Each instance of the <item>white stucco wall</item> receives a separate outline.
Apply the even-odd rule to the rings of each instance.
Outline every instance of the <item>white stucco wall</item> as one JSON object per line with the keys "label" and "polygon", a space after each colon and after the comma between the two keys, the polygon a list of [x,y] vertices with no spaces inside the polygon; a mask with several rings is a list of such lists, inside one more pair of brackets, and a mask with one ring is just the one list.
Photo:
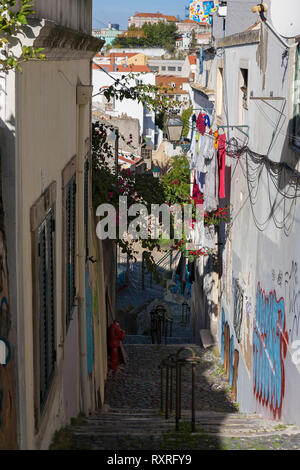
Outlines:
{"label": "white stucco wall", "polygon": [[[142,103],[139,103],[135,100],[125,99],[122,101],[116,99],[114,102],[114,110],[112,111],[107,110],[106,113],[113,116],[122,116],[122,114],[126,114],[130,117],[135,118],[139,120],[141,136],[146,135],[149,141],[154,145],[155,125],[155,116],[153,111],[148,111],[144,108]],[[113,77],[120,80],[123,75],[128,75],[128,73],[118,72],[111,72],[109,77],[104,71],[93,69],[93,95],[97,95],[101,87],[110,87],[114,82]],[[136,73],[136,80],[142,80],[143,84],[148,85],[155,85],[155,75],[152,73]],[[93,104],[95,109],[99,108],[104,110],[104,103],[107,101],[103,95],[93,96]],[[132,87],[136,86],[136,81],[132,78],[126,86]]]}
{"label": "white stucco wall", "polygon": [[[229,324],[234,349],[239,352],[239,361],[237,385],[237,395],[241,411],[256,411],[270,418],[282,419],[287,423],[300,424],[300,404],[298,399],[300,388],[300,369],[293,362],[293,342],[300,339],[299,320],[300,316],[298,268],[300,261],[299,240],[299,201],[283,197],[289,186],[288,180],[283,181],[249,158],[243,157],[238,161],[227,157],[227,166],[231,167],[232,243],[227,242],[223,257],[222,306],[225,321]],[[253,151],[266,156],[274,162],[284,162],[299,170],[299,154],[288,145],[289,126],[293,111],[292,106],[295,52],[290,50],[289,59],[283,58],[283,47],[272,34],[268,33],[264,38],[265,43],[225,47],[223,56],[215,58],[215,67],[222,61],[224,68],[224,125],[249,125],[249,140],[237,130],[226,130],[227,138],[237,137],[240,145],[246,144]],[[241,117],[239,67],[248,68],[248,92],[255,97],[283,97],[287,100],[249,100],[248,111],[244,111],[244,123]],[[236,278],[244,292],[240,342],[238,342],[234,326],[234,286]],[[222,352],[224,325],[219,317],[219,345]],[[295,191],[290,189],[289,195],[293,198]],[[275,107],[278,111],[271,108],[267,103]]]}

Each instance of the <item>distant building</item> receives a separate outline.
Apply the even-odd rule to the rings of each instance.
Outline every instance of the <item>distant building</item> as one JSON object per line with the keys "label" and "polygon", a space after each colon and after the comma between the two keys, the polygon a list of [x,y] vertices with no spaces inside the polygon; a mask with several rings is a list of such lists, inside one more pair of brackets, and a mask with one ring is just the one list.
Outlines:
{"label": "distant building", "polygon": [[181,77],[182,75],[183,70],[184,60],[165,59],[151,58],[153,59],[148,59],[148,65],[151,69],[154,73],[155,72],[160,75],[170,75],[177,76]]}
{"label": "distant building", "polygon": [[165,75],[156,75],[156,86],[160,88],[162,94],[174,99],[178,104],[178,110],[179,112],[183,109],[187,108],[190,104],[190,89],[189,78],[185,77],[179,77],[172,75],[167,76]]}
{"label": "distant building", "polygon": [[198,23],[192,20],[188,19],[186,19],[186,20],[178,22],[177,26],[178,32],[179,34],[190,33],[194,30],[198,32],[206,33],[210,31],[211,30],[211,26],[207,23]]}
{"label": "distant building", "polygon": [[175,16],[167,15],[162,14],[158,12],[156,13],[141,13],[137,12],[137,13],[129,18],[128,27],[133,26],[137,27],[138,28],[142,27],[145,23],[155,24],[160,22],[177,24],[180,21]]}
{"label": "distant building", "polygon": [[144,142],[154,146],[157,140],[157,136],[158,132],[155,123],[155,113],[144,107],[143,104],[133,100],[123,99],[122,101],[112,99],[108,102],[102,93],[98,94],[99,90],[109,87],[114,83],[114,79],[122,79],[123,75],[134,74],[134,78],[130,80],[128,86],[133,87],[140,84],[151,85],[155,85],[155,76],[148,65],[136,65],[134,62],[134,56],[139,56],[136,54],[113,53],[107,56],[102,56],[98,54],[94,59],[93,68],[93,84],[94,88],[93,109],[104,112],[115,117],[120,117],[126,113],[129,117],[134,118],[139,120],[140,128],[140,137]]}
{"label": "distant building", "polygon": [[119,25],[117,24],[111,24],[109,23],[107,28],[97,29],[92,30],[92,35],[97,38],[105,41],[104,47],[105,46],[112,45],[113,42],[117,36],[125,32],[119,30]]}

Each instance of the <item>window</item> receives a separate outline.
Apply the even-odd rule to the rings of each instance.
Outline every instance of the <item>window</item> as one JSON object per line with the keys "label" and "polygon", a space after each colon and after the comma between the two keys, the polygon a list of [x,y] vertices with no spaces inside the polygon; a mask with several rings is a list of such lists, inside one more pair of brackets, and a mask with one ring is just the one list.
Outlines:
{"label": "window", "polygon": [[38,230],[38,300],[40,339],[40,409],[42,413],[54,375],[56,358],[55,341],[55,308],[54,279],[55,275],[54,270],[54,235],[55,227],[54,210],[52,208],[41,225]]}
{"label": "window", "polygon": [[300,45],[299,43],[296,52],[296,62],[295,75],[294,98],[294,108],[293,112],[292,131],[291,143],[300,150]]}
{"label": "window", "polygon": [[66,268],[65,272],[66,280],[66,325],[67,329],[72,318],[73,308],[75,303],[76,291],[75,279],[76,273],[76,231],[76,184],[75,173],[69,181],[66,187],[65,208],[66,219],[65,220],[65,244],[66,248],[65,255]]}
{"label": "window", "polygon": [[170,66],[168,66],[168,71],[176,71],[176,67]]}
{"label": "window", "polygon": [[241,95],[241,102],[244,109],[248,109],[248,69],[241,68],[240,71],[240,81],[241,87],[240,85]]}
{"label": "window", "polygon": [[142,148],[141,151],[141,155],[143,159],[147,159],[147,160],[152,158],[152,150],[146,148]]}
{"label": "window", "polygon": [[166,71],[166,66],[163,66],[160,68],[164,71]]}
{"label": "window", "polygon": [[178,71],[182,71],[182,67],[178,67]]}
{"label": "window", "polygon": [[56,367],[56,296],[55,253],[56,255],[55,242],[56,219],[55,212],[56,190],[56,184],[54,181],[32,207],[30,212],[30,216],[32,239],[32,266],[33,306],[33,333],[34,355],[34,394],[35,424],[37,430],[40,426],[41,417],[46,408],[47,401],[55,375]]}
{"label": "window", "polygon": [[248,69],[246,68],[240,68],[239,75],[239,111],[238,109],[239,123],[241,125],[247,125],[248,123]]}

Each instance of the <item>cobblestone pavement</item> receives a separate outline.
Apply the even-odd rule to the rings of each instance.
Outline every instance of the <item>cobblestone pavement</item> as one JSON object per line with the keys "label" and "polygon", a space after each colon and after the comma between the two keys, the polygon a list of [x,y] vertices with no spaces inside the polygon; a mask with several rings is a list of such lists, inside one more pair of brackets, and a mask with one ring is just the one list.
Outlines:
{"label": "cobblestone pavement", "polygon": [[109,374],[106,386],[106,402],[102,410],[92,416],[74,419],[72,425],[56,435],[52,449],[133,450],[291,450],[300,449],[300,430],[294,426],[266,420],[256,414],[246,415],[239,413],[237,406],[233,399],[231,392],[219,359],[212,350],[204,350],[197,346],[192,346],[201,359],[197,372],[196,381],[196,432],[191,434],[191,404],[191,388],[190,371],[187,367],[183,372],[182,399],[183,412],[179,432],[175,431],[174,414],[166,421],[160,410],[160,373],[158,366],[163,358],[177,351],[180,345],[125,345],[127,360],[126,364],[121,365],[117,372]]}
{"label": "cobblestone pavement", "polygon": [[[160,373],[159,366],[162,360],[171,354],[175,354],[182,345],[124,345],[127,357],[127,363],[121,367],[114,375],[112,372],[106,384],[106,403],[112,407],[139,408],[160,408]],[[229,386],[223,375],[221,364],[210,350],[201,350],[200,346],[190,345],[202,361],[196,368],[196,409],[217,411],[236,412],[237,408],[233,400]],[[189,409],[191,405],[191,367],[185,366],[182,371],[182,409]]]}

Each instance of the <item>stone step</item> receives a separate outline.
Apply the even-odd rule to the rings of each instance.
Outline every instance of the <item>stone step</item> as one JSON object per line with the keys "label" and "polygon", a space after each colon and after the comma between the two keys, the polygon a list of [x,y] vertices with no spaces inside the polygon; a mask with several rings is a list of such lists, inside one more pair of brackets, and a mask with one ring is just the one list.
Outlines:
{"label": "stone step", "polygon": [[[75,438],[84,438],[95,441],[100,443],[104,440],[111,438],[144,438],[157,437],[161,436],[165,433],[174,430],[175,419],[173,415],[169,420],[165,420],[161,414],[150,412],[147,410],[139,410],[139,413],[134,413],[118,409],[102,413],[93,417],[81,420],[81,425],[72,426],[72,432]],[[278,435],[282,434],[287,435],[299,434],[299,429],[295,426],[288,426],[280,425],[280,423],[266,420],[257,415],[245,415],[233,413],[196,412],[196,431],[193,435],[202,434],[217,435],[236,437]],[[183,410],[181,422],[189,423],[191,418],[191,412],[187,410]]]}
{"label": "stone step", "polygon": [[[152,341],[150,336],[142,335],[126,335],[123,341],[123,344],[139,345],[148,344],[152,344]],[[183,343],[188,344],[192,342],[191,336],[175,336],[169,337],[168,335],[167,340],[167,344],[181,344]],[[162,337],[162,343],[160,344],[164,345],[164,337]]]}

